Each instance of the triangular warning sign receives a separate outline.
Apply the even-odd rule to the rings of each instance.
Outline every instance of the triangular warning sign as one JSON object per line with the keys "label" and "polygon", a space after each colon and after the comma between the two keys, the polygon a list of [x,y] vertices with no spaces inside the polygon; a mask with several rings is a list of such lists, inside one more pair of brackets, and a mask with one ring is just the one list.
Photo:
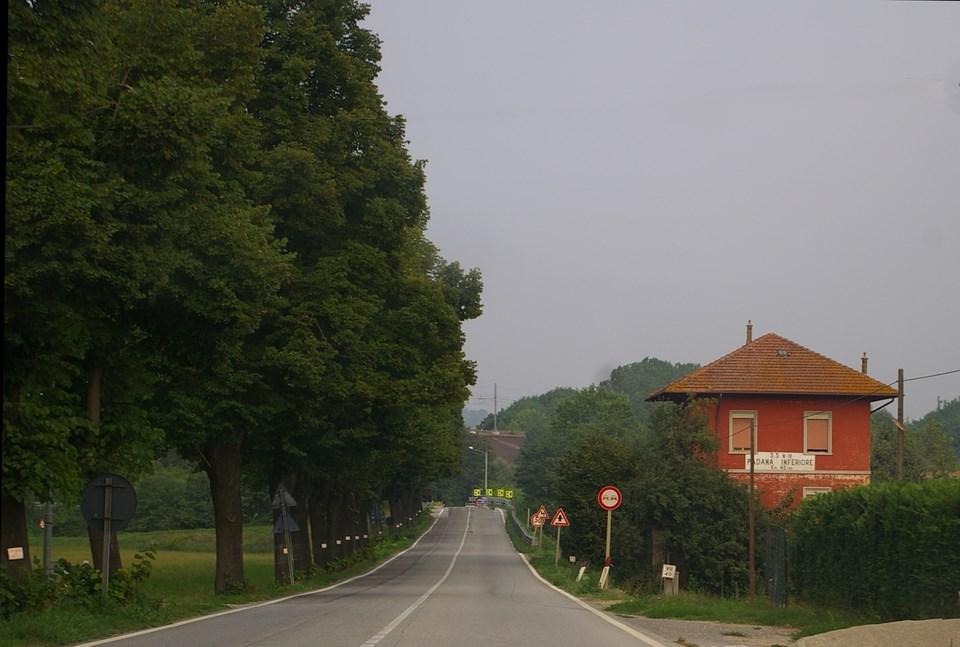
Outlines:
{"label": "triangular warning sign", "polygon": [[570,526],[569,521],[562,507],[558,508],[551,522],[551,525],[556,526]]}

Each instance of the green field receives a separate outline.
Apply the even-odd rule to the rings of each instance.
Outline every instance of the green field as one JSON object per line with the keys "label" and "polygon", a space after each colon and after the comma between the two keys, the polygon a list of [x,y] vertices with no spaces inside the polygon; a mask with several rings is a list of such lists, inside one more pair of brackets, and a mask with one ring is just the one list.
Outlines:
{"label": "green field", "polygon": [[[214,531],[209,529],[132,533],[120,533],[119,538],[124,565],[130,564],[135,553],[152,546],[156,548],[156,558],[151,575],[144,588],[144,603],[125,606],[110,604],[90,608],[62,607],[55,606],[39,612],[20,613],[0,622],[0,644],[13,647],[68,644],[159,625],[190,617],[223,610],[228,607],[316,589],[360,573],[409,546],[432,522],[431,516],[425,513],[411,528],[410,535],[383,540],[372,547],[369,557],[337,572],[323,572],[290,586],[279,586],[274,583],[272,543],[272,529],[268,526],[247,527],[244,531],[244,567],[249,589],[244,593],[216,596],[213,592],[215,566]],[[52,551],[54,560],[63,558],[73,563],[91,559],[87,537],[55,537]],[[31,537],[31,557],[43,555],[39,537]]]}

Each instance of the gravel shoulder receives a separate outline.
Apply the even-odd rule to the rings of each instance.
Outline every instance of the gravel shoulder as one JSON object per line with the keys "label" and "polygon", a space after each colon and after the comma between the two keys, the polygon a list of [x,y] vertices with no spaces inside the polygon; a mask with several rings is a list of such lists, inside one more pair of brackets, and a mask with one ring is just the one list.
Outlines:
{"label": "gravel shoulder", "polygon": [[[631,615],[611,614],[627,625],[653,637],[668,646],[678,645],[686,647],[792,647],[797,644],[791,637],[794,630],[788,627],[778,627],[671,619],[657,619]],[[594,606],[603,610],[612,603],[602,601],[589,601]]]}
{"label": "gravel shoulder", "polygon": [[934,619],[918,621],[903,621],[853,627],[802,638],[796,643],[796,647],[960,647],[960,619]]}

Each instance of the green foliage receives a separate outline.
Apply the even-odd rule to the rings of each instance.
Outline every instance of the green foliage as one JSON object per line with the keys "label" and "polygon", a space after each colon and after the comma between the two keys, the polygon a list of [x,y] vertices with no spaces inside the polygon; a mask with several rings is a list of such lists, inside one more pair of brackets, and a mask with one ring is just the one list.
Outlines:
{"label": "green foliage", "polygon": [[647,422],[652,412],[658,407],[659,403],[645,402],[646,398],[658,389],[700,367],[696,363],[672,363],[648,357],[641,361],[618,367],[612,371],[609,379],[600,383],[601,388],[609,388],[625,395],[629,398],[634,415],[642,422]]}
{"label": "green foliage", "polygon": [[31,572],[25,577],[18,580],[11,577],[4,571],[0,570],[0,618],[7,619],[13,614],[27,610],[40,609],[48,606],[56,600],[57,592],[54,582],[37,569]]}
{"label": "green foliage", "polygon": [[[679,566],[686,587],[704,591],[735,593],[744,588],[746,576],[746,538],[744,530],[747,505],[745,490],[703,461],[716,443],[698,406],[665,405],[652,411],[649,429],[637,422],[627,397],[608,389],[590,387],[560,402],[547,430],[529,434],[517,463],[517,480],[532,506],[544,503],[552,509],[562,504],[571,520],[569,534],[565,533],[567,550],[594,565],[602,564],[606,515],[597,505],[595,495],[602,485],[615,484],[623,491],[624,503],[613,515],[613,559],[617,581],[628,588],[646,589],[653,584],[653,559],[658,555]],[[665,553],[655,552],[654,536]]]}
{"label": "green foliage", "polygon": [[[8,618],[15,613],[28,611],[35,613],[54,606],[93,609],[100,609],[104,605],[101,573],[86,561],[74,564],[61,557],[53,566],[52,575],[47,577],[38,565],[28,577],[18,582],[0,570],[0,616]],[[133,562],[128,569],[118,569],[110,579],[109,600],[114,603],[124,605],[141,600],[144,587],[150,576],[153,563],[156,557],[155,551],[148,549],[135,555]]]}
{"label": "green foliage", "polygon": [[917,422],[923,426],[930,423],[936,423],[951,440],[956,451],[960,456],[960,396],[952,400],[940,403],[937,409],[928,413]]}
{"label": "green foliage", "polygon": [[[949,426],[956,424],[952,418],[960,409],[956,403],[948,403],[947,407],[938,412],[931,412],[919,420],[905,424],[903,459],[903,480],[915,482],[952,475],[960,471],[960,451],[955,444],[957,429]],[[884,410],[871,415],[871,459],[872,481],[877,482],[894,481],[896,477],[898,435],[893,417]]]}
{"label": "green foliage", "polygon": [[[595,464],[588,458],[578,462],[573,447],[580,437],[598,438],[607,434],[622,437],[637,428],[626,397],[593,386],[557,400],[556,409],[547,428],[529,431],[516,463],[517,482],[531,503],[553,505],[560,500],[559,483],[569,477],[564,472],[563,458],[569,455],[574,457],[574,462],[589,465]],[[603,462],[598,465],[598,470],[604,471]],[[584,487],[592,487],[592,478]],[[569,478],[574,483],[578,480]]]}
{"label": "green foliage", "polygon": [[[515,486],[515,473],[513,467],[495,455],[490,449],[490,444],[487,438],[464,431],[461,435],[461,469],[454,474],[437,480],[433,488],[433,498],[444,502],[448,505],[462,505],[472,493],[472,489],[483,486],[485,473],[484,459],[486,454],[487,459],[486,474],[489,487],[508,486]],[[515,489],[515,496],[519,493]]]}
{"label": "green foliage", "polygon": [[960,616],[957,600],[957,575],[960,571],[960,553],[955,549],[960,543],[960,480],[943,479],[916,483],[888,483],[833,492],[804,502],[794,519],[790,544],[792,583],[798,594],[812,602],[870,613],[889,620],[916,618]]}
{"label": "green foliage", "polygon": [[[425,236],[427,217],[424,166],[407,153],[404,119],[389,115],[374,82],[379,69],[379,39],[360,25],[370,9],[358,1],[158,2],[87,0],[66,4],[17,2],[10,5],[4,320],[3,492],[17,502],[34,497],[73,506],[88,475],[101,469],[121,473],[137,483],[142,506],[131,528],[208,526],[212,509],[205,485],[213,485],[221,529],[230,528],[230,565],[218,575],[241,579],[240,534],[234,523],[242,472],[254,507],[279,479],[296,474],[307,495],[332,484],[362,499],[417,492],[424,484],[455,473],[461,460],[461,410],[476,369],[464,356],[462,322],[481,315],[481,272],[443,259]],[[167,464],[150,471],[151,460],[172,446],[213,478]]]}
{"label": "green foliage", "polygon": [[[508,429],[514,431],[525,432],[536,429],[540,430],[562,401],[575,393],[575,389],[563,387],[559,387],[538,396],[529,396],[518,399],[508,407],[499,412],[497,421],[499,429]],[[493,430],[493,414],[489,413],[480,424],[479,428],[487,430]]]}

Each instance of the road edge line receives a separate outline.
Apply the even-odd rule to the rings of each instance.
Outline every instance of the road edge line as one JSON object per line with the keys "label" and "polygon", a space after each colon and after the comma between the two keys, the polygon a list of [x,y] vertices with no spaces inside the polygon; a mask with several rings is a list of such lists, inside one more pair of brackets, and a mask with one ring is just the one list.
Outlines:
{"label": "road edge line", "polygon": [[[242,607],[226,610],[182,620],[169,624],[82,643],[74,644],[74,647],[93,647],[132,638],[189,624],[241,612],[274,604],[297,598],[328,591],[374,573],[417,546],[422,539],[431,532],[440,519],[439,513],[429,528],[410,546],[369,570],[344,580],[322,588],[246,605]],[[441,511],[445,510],[446,506]]]}
{"label": "road edge line", "polygon": [[666,647],[664,644],[622,623],[603,612],[596,609],[579,598],[556,586],[543,578],[523,555],[515,550],[517,555],[535,577],[547,586],[565,596],[575,602],[580,606],[614,626],[635,638],[639,639],[651,647]]}

